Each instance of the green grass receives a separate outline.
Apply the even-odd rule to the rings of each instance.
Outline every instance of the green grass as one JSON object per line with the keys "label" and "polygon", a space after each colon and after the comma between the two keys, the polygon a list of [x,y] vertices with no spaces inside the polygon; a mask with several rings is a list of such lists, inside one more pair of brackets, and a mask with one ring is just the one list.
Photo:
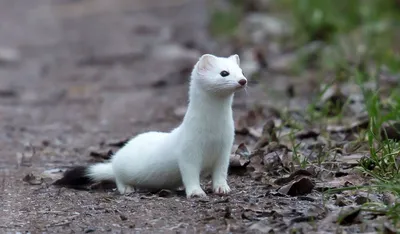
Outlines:
{"label": "green grass", "polygon": [[239,24],[243,13],[241,8],[236,5],[232,5],[228,8],[221,9],[217,8],[213,9],[209,26],[210,33],[215,37],[229,37],[234,35]]}
{"label": "green grass", "polygon": [[400,7],[396,5],[394,0],[388,0],[384,1],[376,0],[354,0],[350,1],[344,0],[335,1],[319,0],[304,0],[300,1],[292,0],[282,0],[281,3],[286,9],[295,27],[295,32],[293,36],[293,40],[297,46],[301,46],[313,41],[321,41],[325,46],[316,53],[310,54],[305,54],[300,61],[304,68],[309,68],[310,59],[319,68],[328,70],[337,71],[354,67],[362,68],[368,65],[364,63],[371,59],[380,64],[385,64],[391,69],[398,69],[400,64],[399,55],[393,51],[393,45],[399,40],[399,35],[393,33],[393,29],[398,29],[400,25],[399,20],[400,16],[399,11]]}
{"label": "green grass", "polygon": [[[400,6],[396,5],[396,1],[366,0],[339,1],[317,0],[281,0],[281,9],[285,9],[290,14],[291,23],[295,25],[295,32],[293,36],[296,45],[300,47],[314,41],[320,41],[324,45],[314,54],[305,54],[301,56],[296,68],[297,71],[313,70],[321,76],[321,84],[325,74],[334,74],[333,82],[338,84],[349,81],[356,83],[360,86],[366,103],[369,120],[369,127],[364,137],[358,141],[366,141],[369,146],[369,157],[361,159],[359,169],[367,176],[372,178],[370,185],[359,187],[349,187],[336,190],[330,192],[353,189],[360,190],[367,190],[373,193],[389,192],[400,198],[400,143],[393,140],[386,139],[381,130],[381,126],[389,121],[400,121],[400,95],[399,88],[395,87],[387,90],[388,94],[385,98],[379,86],[376,90],[367,90],[365,86],[366,82],[378,82],[377,74],[382,66],[386,66],[390,72],[400,72],[400,48],[397,48],[396,43],[400,37]],[[361,208],[368,211],[387,215],[396,227],[400,229],[400,205],[398,202],[393,205],[367,203]],[[315,108],[321,97],[317,96],[315,102],[311,103],[308,112],[309,122],[319,122],[331,117],[332,106],[327,106],[319,111]],[[333,115],[340,119],[343,112],[339,110]],[[310,56],[314,56],[313,65],[310,64]],[[294,151],[295,155],[297,151],[295,147]],[[297,162],[303,166],[303,162]],[[327,88],[332,84],[327,84]]]}

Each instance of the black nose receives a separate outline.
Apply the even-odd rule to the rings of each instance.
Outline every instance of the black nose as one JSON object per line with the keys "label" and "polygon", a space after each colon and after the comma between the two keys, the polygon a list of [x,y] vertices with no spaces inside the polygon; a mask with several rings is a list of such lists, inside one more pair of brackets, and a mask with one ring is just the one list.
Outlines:
{"label": "black nose", "polygon": [[243,86],[247,83],[247,80],[246,79],[242,79],[238,81],[239,84]]}

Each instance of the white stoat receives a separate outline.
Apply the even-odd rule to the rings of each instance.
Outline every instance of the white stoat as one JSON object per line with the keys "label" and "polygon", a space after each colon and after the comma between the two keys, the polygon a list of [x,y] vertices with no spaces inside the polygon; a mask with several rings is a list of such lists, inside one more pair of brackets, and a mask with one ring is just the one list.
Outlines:
{"label": "white stoat", "polygon": [[109,180],[115,181],[118,191],[122,194],[132,192],[136,188],[159,189],[172,189],[184,185],[187,197],[197,196],[202,197],[207,196],[200,185],[201,175],[211,174],[214,193],[227,194],[231,190],[227,182],[229,158],[234,139],[234,125],[232,113],[232,104],[234,93],[246,86],[247,81],[240,67],[239,55],[234,55],[227,57],[219,57],[205,53],[195,65],[191,75],[189,94],[189,102],[188,109],[181,124],[169,133],[152,131],[140,134],[133,138],[123,147],[113,155],[109,162],[95,164],[88,167],[77,167],[65,173],[64,177],[54,183],[58,185],[74,186],[98,181]]}

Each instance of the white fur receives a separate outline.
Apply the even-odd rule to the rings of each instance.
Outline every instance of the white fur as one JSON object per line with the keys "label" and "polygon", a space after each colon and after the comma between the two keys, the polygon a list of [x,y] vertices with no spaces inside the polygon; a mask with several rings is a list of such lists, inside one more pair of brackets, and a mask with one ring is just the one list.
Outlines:
{"label": "white fur", "polygon": [[[207,196],[200,185],[200,175],[211,174],[214,192],[225,194],[230,191],[227,181],[227,175],[230,153],[234,138],[234,126],[231,106],[234,92],[244,87],[237,82],[245,78],[239,65],[239,55],[233,55],[227,58],[206,54],[201,57],[194,67],[191,77],[189,96],[189,104],[187,112],[181,125],[168,133],[158,132],[149,132],[140,134],[133,138],[113,156],[110,162],[91,166],[88,175],[94,180],[114,179],[121,194],[134,191],[134,188],[161,189],[172,189],[184,185],[187,196]],[[224,70],[231,74],[223,77],[219,74]]]}

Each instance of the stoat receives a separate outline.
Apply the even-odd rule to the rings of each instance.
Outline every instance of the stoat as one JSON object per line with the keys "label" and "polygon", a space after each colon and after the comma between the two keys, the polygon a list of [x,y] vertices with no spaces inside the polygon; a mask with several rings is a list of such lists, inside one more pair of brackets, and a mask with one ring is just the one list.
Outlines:
{"label": "stoat", "polygon": [[184,184],[187,197],[205,197],[206,194],[201,187],[200,182],[201,175],[211,175],[214,194],[228,194],[231,190],[227,182],[228,167],[230,154],[234,139],[234,125],[232,111],[232,103],[235,92],[246,87],[247,81],[241,69],[239,56],[235,54],[228,57],[219,57],[209,54],[204,54],[199,59],[192,70],[190,82],[188,108],[181,125],[169,132],[159,132],[153,131],[140,134],[128,141],[125,146],[115,153],[109,162],[96,164],[85,167],[76,167],[66,172],[63,177],[54,184],[61,186],[73,186],[103,181],[115,181],[118,191],[122,194],[133,192],[135,188],[143,188],[155,190],[160,189],[174,189]]}

